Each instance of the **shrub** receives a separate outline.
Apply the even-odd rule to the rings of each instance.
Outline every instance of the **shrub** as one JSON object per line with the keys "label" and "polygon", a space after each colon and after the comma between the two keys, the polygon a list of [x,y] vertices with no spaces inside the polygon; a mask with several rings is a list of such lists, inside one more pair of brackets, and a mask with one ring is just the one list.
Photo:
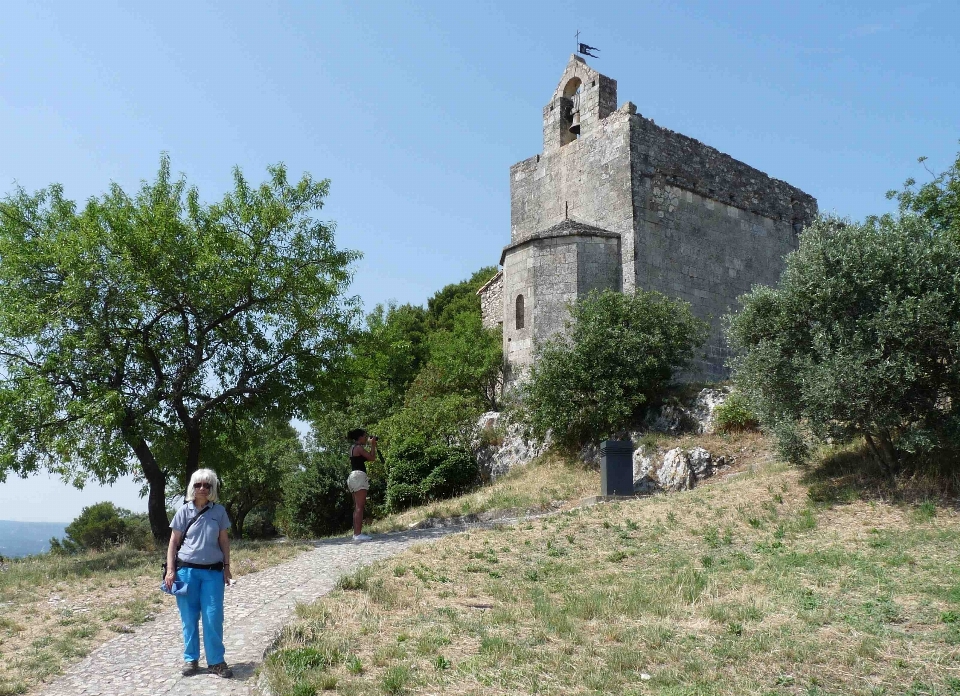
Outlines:
{"label": "shrub", "polygon": [[345,483],[350,471],[349,462],[345,454],[327,451],[310,453],[307,465],[286,477],[284,486],[285,494],[277,514],[276,525],[286,535],[297,538],[326,536],[341,531],[350,525],[353,502]]}
{"label": "shrub", "polygon": [[740,391],[733,391],[723,403],[716,407],[713,413],[714,428],[717,432],[724,433],[741,432],[755,430],[759,427],[759,419],[752,410],[746,397]]}
{"label": "shrub", "polygon": [[51,539],[51,553],[70,553],[82,550],[103,550],[122,543],[140,549],[151,549],[153,545],[149,522],[145,514],[135,514],[128,510],[116,507],[112,502],[102,502],[84,508],[78,517],[71,522],[65,529],[66,536],[63,540]]}
{"label": "shrub", "polygon": [[479,467],[471,453],[463,448],[440,445],[426,446],[422,439],[410,439],[395,447],[390,456],[386,504],[389,511],[398,511],[417,504],[461,494],[476,485],[479,480]]}
{"label": "shrub", "polygon": [[786,267],[776,288],[758,287],[740,299],[744,309],[729,321],[729,338],[740,354],[733,362],[735,379],[762,420],[777,436],[782,454],[792,461],[805,461],[814,442],[845,442],[862,435],[888,476],[894,474],[909,460],[935,449],[943,452],[956,445],[960,428],[960,362],[956,348],[960,343],[960,239],[949,230],[936,227],[921,216],[905,213],[854,223],[828,217],[819,219],[801,235],[799,249],[787,257]]}
{"label": "shrub", "polygon": [[676,372],[687,366],[706,337],[707,325],[693,316],[688,303],[668,298],[660,293],[640,291],[630,294],[605,291],[593,293],[571,306],[567,331],[539,347],[536,361],[523,388],[523,417],[536,436],[544,437],[549,429],[560,443],[571,447],[602,438],[629,425],[647,404],[661,394]]}

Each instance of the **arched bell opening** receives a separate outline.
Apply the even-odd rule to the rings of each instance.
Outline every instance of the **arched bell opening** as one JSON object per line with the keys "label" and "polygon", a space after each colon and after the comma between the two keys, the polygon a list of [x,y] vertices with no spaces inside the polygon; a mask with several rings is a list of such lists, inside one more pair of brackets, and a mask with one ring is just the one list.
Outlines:
{"label": "arched bell opening", "polygon": [[563,92],[561,136],[561,145],[565,145],[578,139],[580,135],[580,103],[582,83],[579,77],[573,77],[564,85]]}

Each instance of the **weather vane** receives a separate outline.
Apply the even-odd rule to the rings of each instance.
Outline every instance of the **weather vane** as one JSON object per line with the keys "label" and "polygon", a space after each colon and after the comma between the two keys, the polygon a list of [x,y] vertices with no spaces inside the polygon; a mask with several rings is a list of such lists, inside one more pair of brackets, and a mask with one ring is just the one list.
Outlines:
{"label": "weather vane", "polygon": [[585,56],[596,57],[600,57],[590,51],[598,51],[601,49],[580,42],[579,39],[580,31],[579,33],[579,29],[576,33],[577,44],[578,46],[577,52]]}

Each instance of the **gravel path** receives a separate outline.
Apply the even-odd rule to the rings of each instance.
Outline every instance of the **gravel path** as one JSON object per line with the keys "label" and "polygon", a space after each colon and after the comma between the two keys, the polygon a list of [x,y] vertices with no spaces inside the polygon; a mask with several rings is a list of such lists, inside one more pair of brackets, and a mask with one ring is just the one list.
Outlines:
{"label": "gravel path", "polygon": [[180,676],[183,646],[179,615],[175,605],[161,612],[154,621],[140,627],[133,633],[116,637],[100,647],[41,692],[47,696],[157,696],[162,694],[193,695],[251,695],[255,680],[251,677],[277,633],[288,621],[296,604],[311,601],[329,592],[339,577],[359,567],[396,554],[416,543],[428,542],[462,530],[461,526],[377,535],[371,542],[355,545],[345,538],[316,542],[316,548],[279,565],[241,578],[226,591],[224,632],[227,661],[234,671],[234,679],[223,679],[203,672],[190,678]]}

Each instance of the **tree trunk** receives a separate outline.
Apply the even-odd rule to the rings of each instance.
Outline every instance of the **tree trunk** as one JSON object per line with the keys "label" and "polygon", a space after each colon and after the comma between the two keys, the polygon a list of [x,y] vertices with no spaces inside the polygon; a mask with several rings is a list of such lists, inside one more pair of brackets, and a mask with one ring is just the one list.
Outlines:
{"label": "tree trunk", "polygon": [[148,504],[148,517],[153,537],[159,543],[166,544],[170,536],[169,521],[167,517],[165,491],[166,477],[158,465],[150,448],[142,436],[132,432],[132,428],[124,427],[123,433],[128,443],[136,455],[141,467],[142,472],[149,485]]}
{"label": "tree trunk", "polygon": [[187,449],[184,476],[184,489],[188,485],[193,473],[197,471],[200,467],[199,459],[200,455],[201,435],[199,425],[194,421],[184,422],[184,428],[187,439]]}
{"label": "tree trunk", "polygon": [[243,529],[244,521],[248,511],[242,511],[238,509],[235,519],[231,520],[234,537],[239,540],[243,538]]}
{"label": "tree trunk", "polygon": [[889,478],[894,478],[897,467],[897,459],[895,451],[889,438],[882,434],[878,435],[879,443],[872,437],[870,433],[865,431],[864,434],[866,442],[873,453],[883,472]]}

